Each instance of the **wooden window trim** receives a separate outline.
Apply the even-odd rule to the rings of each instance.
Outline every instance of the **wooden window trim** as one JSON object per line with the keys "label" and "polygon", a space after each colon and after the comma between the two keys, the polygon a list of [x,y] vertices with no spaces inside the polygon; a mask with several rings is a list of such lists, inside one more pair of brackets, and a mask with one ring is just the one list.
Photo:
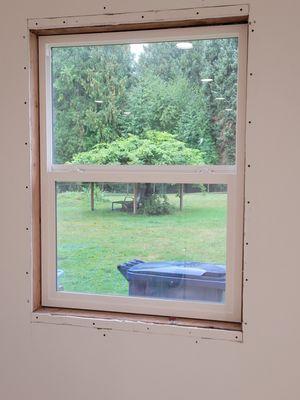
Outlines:
{"label": "wooden window trim", "polygon": [[160,29],[187,27],[207,26],[220,25],[225,25],[247,23],[248,19],[247,15],[241,15],[241,16],[198,19],[172,21],[156,22],[135,23],[127,24],[105,25],[93,26],[60,28],[40,29],[36,29],[32,32],[39,36],[62,35],[71,34],[94,33],[114,32],[135,31],[143,30]]}
{"label": "wooden window trim", "polygon": [[121,320],[138,321],[166,325],[216,329],[235,331],[242,331],[242,323],[184,318],[109,312],[72,309],[64,308],[42,307],[41,298],[41,215],[40,191],[41,189],[40,182],[40,137],[39,114],[39,68],[38,61],[39,57],[38,46],[38,40],[39,36],[52,35],[90,33],[133,31],[155,29],[164,29],[177,27],[189,27],[215,25],[224,25],[242,23],[248,23],[248,16],[243,15],[234,17],[211,18],[195,20],[156,22],[102,26],[70,27],[66,28],[44,29],[29,30],[29,61],[30,65],[29,84],[29,89],[30,143],[24,143],[30,146],[31,187],[32,215],[32,244],[31,248],[32,260],[32,290],[31,301],[33,313],[39,313],[64,316],[71,316],[85,318],[99,318],[109,320],[116,319]]}
{"label": "wooden window trim", "polygon": [[39,114],[39,78],[38,55],[38,35],[31,33],[29,37],[30,51],[30,64],[29,85],[30,85],[29,100],[30,142],[24,144],[30,147],[30,164],[31,169],[30,173],[31,181],[31,185],[32,219],[31,223],[32,229],[32,243],[31,247],[32,267],[32,309],[33,311],[41,307],[41,209],[40,186],[40,137]]}
{"label": "wooden window trim", "polygon": [[44,315],[67,317],[86,318],[90,319],[111,320],[120,322],[124,321],[148,323],[149,324],[169,325],[181,327],[188,327],[223,330],[230,331],[239,332],[243,329],[241,323],[221,321],[214,321],[197,319],[174,317],[157,316],[138,314],[111,312],[87,310],[80,310],[67,308],[45,307],[41,307],[35,310],[35,316]]}

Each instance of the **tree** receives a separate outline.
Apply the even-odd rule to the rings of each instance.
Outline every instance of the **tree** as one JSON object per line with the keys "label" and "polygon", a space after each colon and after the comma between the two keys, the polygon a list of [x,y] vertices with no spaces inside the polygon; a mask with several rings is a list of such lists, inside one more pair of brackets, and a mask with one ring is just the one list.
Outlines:
{"label": "tree", "polygon": [[124,125],[127,99],[127,91],[133,80],[133,59],[129,45],[109,46],[60,47],[52,49],[53,89],[53,104],[54,148],[55,163],[70,161],[75,153],[91,149],[96,144],[103,141],[112,141],[122,135]]}
{"label": "tree", "polygon": [[[185,132],[184,139],[188,145],[205,150],[207,163],[235,163],[235,133],[237,85],[238,43],[237,38],[218,39],[192,41],[192,48],[188,50],[179,50],[174,42],[154,44],[149,44],[141,58],[138,69],[140,78],[150,74],[155,78],[171,86],[180,80],[185,79],[188,83],[188,99],[192,99],[180,110],[178,115],[182,113],[185,115],[182,120],[178,122],[180,132]],[[211,78],[213,82],[203,82],[202,78]],[[167,126],[163,129],[173,133],[173,129]],[[163,83],[160,90],[163,91]],[[202,97],[200,101],[196,98]]]}
{"label": "tree", "polygon": [[[185,143],[178,140],[171,134],[165,132],[153,131],[149,131],[139,136],[131,135],[126,138],[122,138],[110,143],[104,143],[96,145],[92,150],[78,154],[73,158],[73,162],[77,164],[97,164],[101,165],[110,164],[116,165],[120,164],[147,165],[168,165],[189,164],[196,165],[203,164],[203,157],[200,150],[187,147]],[[138,208],[143,212],[153,214],[170,213],[172,208],[164,195],[156,195],[154,187],[149,183],[137,185]]]}
{"label": "tree", "polygon": [[164,81],[158,76],[148,73],[140,77],[136,85],[132,87],[129,93],[128,106],[131,111],[130,115],[128,116],[126,128],[128,133],[138,134],[143,133],[151,129],[172,133],[178,140],[183,141],[190,147],[197,148],[203,153],[204,161],[211,164],[218,158],[214,150],[214,145],[211,140],[209,126],[209,120],[206,106],[203,96],[202,89],[197,86],[190,83],[185,77],[179,76],[174,80]]}
{"label": "tree", "polygon": [[[237,79],[238,55],[238,40],[235,38],[227,38],[225,39],[217,39],[197,41],[193,42],[193,52],[185,52],[185,56],[182,60],[183,70],[187,71],[188,76],[190,80],[202,87],[204,101],[209,122],[210,140],[214,145],[215,153],[217,156],[216,163],[227,164],[233,164],[235,161],[235,141],[236,119]],[[202,78],[212,78],[213,82],[201,82]]]}
{"label": "tree", "polygon": [[179,77],[173,81],[165,81],[157,76],[149,72],[139,77],[135,86],[132,87],[129,93],[128,105],[131,112],[128,118],[128,123],[127,127],[128,133],[138,134],[143,133],[149,130],[153,130],[166,131],[171,133],[175,133],[182,112],[187,104],[190,93],[189,84],[186,79]]}
{"label": "tree", "polygon": [[172,42],[164,42],[160,43],[150,43],[146,46],[144,46],[144,51],[141,55],[137,67],[137,71],[139,76],[150,74],[158,77],[165,82],[172,81],[176,80],[182,71],[181,63],[182,51],[176,47],[176,43]]}
{"label": "tree", "polygon": [[187,164],[196,165],[203,164],[203,156],[200,150],[188,147],[185,143],[175,138],[173,135],[166,132],[153,131],[149,131],[141,135],[130,135],[126,138],[121,138],[109,143],[101,143],[97,145],[90,151],[80,153],[74,156],[72,162],[77,164],[120,165],[180,165]]}

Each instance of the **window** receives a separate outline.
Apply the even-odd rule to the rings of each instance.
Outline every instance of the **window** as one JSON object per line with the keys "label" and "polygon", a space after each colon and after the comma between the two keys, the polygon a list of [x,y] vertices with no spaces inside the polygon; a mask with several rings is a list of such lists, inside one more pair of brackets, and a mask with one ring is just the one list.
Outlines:
{"label": "window", "polygon": [[48,36],[39,38],[40,76],[42,276],[42,305],[49,306],[208,319],[239,322],[241,318],[243,223],[246,40],[246,25],[232,25],[133,32]]}

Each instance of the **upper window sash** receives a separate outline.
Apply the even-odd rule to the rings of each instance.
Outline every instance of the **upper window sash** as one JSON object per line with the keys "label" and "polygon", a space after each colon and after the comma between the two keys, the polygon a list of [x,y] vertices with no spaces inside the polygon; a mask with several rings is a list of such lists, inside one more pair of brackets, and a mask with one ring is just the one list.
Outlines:
{"label": "upper window sash", "polygon": [[[228,169],[223,168],[221,173],[236,173],[236,171],[243,168],[243,155],[241,150],[244,144],[243,131],[243,119],[238,114],[243,113],[245,106],[244,102],[245,94],[244,88],[245,84],[246,38],[246,32],[243,25],[223,26],[171,29],[155,30],[139,32],[119,32],[95,34],[47,36],[40,38],[40,74],[41,84],[40,88],[41,96],[41,130],[42,134],[41,141],[41,155],[42,169],[44,173],[53,173],[57,174],[66,172],[73,173],[82,172],[86,175],[97,170],[100,173],[109,169],[113,172],[119,172],[122,168],[129,173],[138,171],[130,168],[135,166],[124,165],[120,166],[106,165],[92,165],[91,170],[87,165],[53,164],[53,141],[52,118],[51,61],[51,50],[53,47],[101,45],[110,44],[143,43],[204,39],[238,38],[238,79],[236,125],[236,160],[235,169],[230,165]],[[194,172],[200,175],[204,173],[208,175],[212,173],[218,173],[218,166],[197,165],[192,167]],[[153,173],[152,166],[143,165],[143,172]],[[177,172],[173,165],[168,167],[170,172]],[[180,164],[179,168],[183,170],[188,166]],[[136,166],[137,169],[142,166]]]}

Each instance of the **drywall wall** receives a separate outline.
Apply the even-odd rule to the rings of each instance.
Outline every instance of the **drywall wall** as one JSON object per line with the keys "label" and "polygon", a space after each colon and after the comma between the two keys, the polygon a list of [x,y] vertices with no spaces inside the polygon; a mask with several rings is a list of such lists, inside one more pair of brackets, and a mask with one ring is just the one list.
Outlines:
{"label": "drywall wall", "polygon": [[252,122],[247,131],[247,176],[246,196],[251,201],[247,208],[247,283],[244,294],[245,330],[243,343],[202,339],[196,344],[194,339],[186,337],[111,331],[104,336],[101,330],[79,327],[30,323],[30,306],[27,302],[29,279],[24,273],[30,265],[30,192],[25,188],[29,181],[29,150],[25,143],[29,140],[27,99],[28,91],[28,71],[24,70],[26,22],[27,17],[44,17],[93,14],[102,12],[105,5],[109,11],[130,11],[218,5],[225,5],[228,1],[156,0],[98,1],[50,0],[0,1],[0,141],[1,200],[0,217],[1,236],[0,287],[0,400],[70,400],[95,399],[107,400],[152,399],[163,400],[176,399],[276,400],[300,398],[299,295],[300,266],[299,261],[299,216],[300,190],[298,186],[300,137],[299,132],[299,106],[300,80],[299,67],[300,3],[296,1],[250,0],[251,19],[256,21],[254,32],[250,32],[249,69],[253,74],[248,87],[248,117]]}

